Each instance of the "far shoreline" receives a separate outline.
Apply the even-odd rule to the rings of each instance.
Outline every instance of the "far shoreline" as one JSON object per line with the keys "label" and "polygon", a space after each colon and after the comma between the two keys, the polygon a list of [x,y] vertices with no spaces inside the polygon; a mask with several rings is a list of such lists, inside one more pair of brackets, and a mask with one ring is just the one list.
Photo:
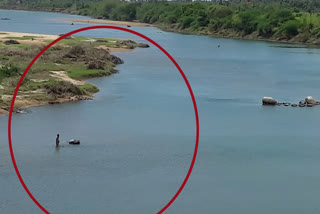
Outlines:
{"label": "far shoreline", "polygon": [[45,12],[61,14],[75,15],[84,17],[88,17],[88,19],[70,18],[57,18],[56,20],[75,22],[95,24],[105,24],[125,26],[148,27],[155,27],[166,32],[179,33],[179,34],[192,35],[206,36],[216,38],[232,39],[258,41],[262,41],[275,43],[290,44],[296,44],[305,45],[308,47],[320,48],[320,39],[312,42],[303,42],[292,39],[290,40],[285,39],[263,38],[258,37],[252,34],[244,37],[231,34],[227,35],[222,35],[218,33],[207,33],[196,31],[193,32],[189,31],[176,29],[166,25],[160,23],[154,24],[145,23],[136,21],[119,21],[103,19],[97,19],[96,17],[81,15],[63,10],[33,9],[24,8],[6,7],[0,7],[0,9],[7,10],[15,10],[37,12]]}
{"label": "far shoreline", "polygon": [[93,19],[95,18],[89,19],[69,18],[57,18],[57,20],[73,22],[87,23],[92,24],[103,24],[114,25],[118,25],[130,27],[133,26],[148,27],[153,26],[153,25],[145,23],[140,22],[124,21],[120,21],[101,19]]}

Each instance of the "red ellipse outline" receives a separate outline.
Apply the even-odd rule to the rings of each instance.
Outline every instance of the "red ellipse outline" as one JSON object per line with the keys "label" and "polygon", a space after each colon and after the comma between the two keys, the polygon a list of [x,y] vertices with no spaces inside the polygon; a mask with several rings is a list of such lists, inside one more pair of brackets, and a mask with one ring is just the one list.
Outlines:
{"label": "red ellipse outline", "polygon": [[103,25],[101,26],[94,26],[81,28],[70,32],[58,38],[49,44],[37,54],[37,56],[33,59],[24,72],[21,77],[14,92],[10,108],[8,122],[8,138],[9,144],[10,154],[15,171],[18,177],[20,182],[25,190],[29,196],[38,207],[46,214],[50,214],[35,198],[31,193],[24,182],[21,175],[19,171],[16,163],[12,146],[11,131],[12,112],[17,94],[21,84],[27,73],[31,67],[40,56],[48,49],[56,43],[61,40],[76,33],[88,30],[97,29],[113,29],[128,32],[132,34],[136,35],[148,41],[154,45],[159,49],[169,58],[179,71],[185,82],[188,88],[190,95],[192,99],[194,109],[196,121],[196,140],[194,152],[192,160],[189,169],[185,178],[179,189],[169,202],[156,214],[161,214],[174,202],[181,192],[185,186],[188,180],[193,169],[197,154],[198,150],[199,138],[199,119],[197,107],[196,102],[191,86],[184,73],[178,64],[174,59],[167,51],[154,41],[146,36],[135,31],[121,27],[113,26],[109,26]]}

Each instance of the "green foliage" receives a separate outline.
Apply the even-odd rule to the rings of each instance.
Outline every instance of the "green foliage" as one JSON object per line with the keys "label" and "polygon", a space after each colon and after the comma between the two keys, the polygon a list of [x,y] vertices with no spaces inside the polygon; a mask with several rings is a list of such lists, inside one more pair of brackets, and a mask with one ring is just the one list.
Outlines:
{"label": "green foliage", "polygon": [[280,33],[281,33],[289,38],[293,38],[292,37],[297,35],[299,33],[298,30],[299,26],[299,22],[296,20],[291,20],[289,21],[288,21],[282,25],[280,29]]}
{"label": "green foliage", "polygon": [[259,12],[257,11],[247,11],[239,13],[240,22],[237,26],[237,28],[240,32],[241,30],[243,31],[247,34],[249,34],[255,31],[257,28],[258,23],[257,22],[257,18],[259,14]]}
{"label": "green foliage", "polygon": [[178,22],[179,22],[182,29],[184,29],[190,27],[190,26],[194,19],[193,17],[183,17],[179,19]]}
{"label": "green foliage", "polygon": [[294,19],[294,17],[292,11],[288,9],[278,9],[280,10],[276,10],[272,15],[271,13],[271,19],[273,22],[273,24],[278,24],[286,22],[286,21]]}
{"label": "green foliage", "polygon": [[208,14],[209,18],[224,18],[228,16],[231,16],[233,13],[232,9],[228,8],[230,7],[222,6],[218,7],[215,5],[211,5],[208,10]]}
{"label": "green foliage", "polygon": [[[320,0],[255,0],[253,4],[247,4],[246,1],[230,0],[228,4],[222,0],[219,4],[215,2],[166,2],[160,1],[138,2],[126,2],[115,0],[84,0],[80,1],[68,0],[45,0],[41,1],[35,0],[22,1],[19,7],[36,8],[61,8],[68,12],[76,13],[101,18],[116,20],[133,21],[137,20],[145,23],[166,24],[168,29],[176,30],[183,30],[187,32],[211,33],[216,35],[222,32],[227,35],[246,36],[251,34],[258,35],[265,38],[274,38],[280,35],[289,38],[294,37],[302,32],[307,41],[310,37],[319,38],[320,20],[320,15],[313,12],[320,12]],[[65,40],[60,42],[71,45],[75,42],[71,40]]]}
{"label": "green foliage", "polygon": [[10,65],[6,65],[0,66],[0,83],[6,78],[15,76],[19,75],[18,68],[16,66],[9,64]]}
{"label": "green foliage", "polygon": [[79,86],[80,88],[83,92],[83,93],[88,94],[88,92],[91,93],[96,93],[100,90],[94,85],[90,84],[86,83],[88,84],[81,85]]}

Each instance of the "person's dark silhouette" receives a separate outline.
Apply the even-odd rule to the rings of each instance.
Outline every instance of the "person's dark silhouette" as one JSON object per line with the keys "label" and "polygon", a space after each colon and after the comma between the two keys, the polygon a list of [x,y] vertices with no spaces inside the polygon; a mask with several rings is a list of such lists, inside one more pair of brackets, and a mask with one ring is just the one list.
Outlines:
{"label": "person's dark silhouette", "polygon": [[59,134],[57,134],[56,143],[56,147],[59,147],[60,140],[59,139]]}

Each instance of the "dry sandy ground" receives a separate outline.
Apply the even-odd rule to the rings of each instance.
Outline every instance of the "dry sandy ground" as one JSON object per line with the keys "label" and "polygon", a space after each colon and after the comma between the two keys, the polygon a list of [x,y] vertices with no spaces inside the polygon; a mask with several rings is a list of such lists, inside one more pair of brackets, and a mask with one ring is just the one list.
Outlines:
{"label": "dry sandy ground", "polygon": [[[54,40],[60,37],[58,35],[38,34],[29,33],[9,32],[1,32],[0,30],[0,41],[2,41],[9,40],[5,37],[18,37],[29,36],[34,37],[34,40],[24,40],[14,39],[16,40],[20,43],[22,44],[35,45],[47,45],[46,40]],[[100,48],[103,48],[108,50],[111,52],[125,52],[132,51],[132,49],[120,48],[108,48],[104,46],[100,46]],[[91,40],[86,40],[89,41],[96,41],[93,39]],[[112,39],[114,38],[110,38],[108,39]],[[62,45],[64,44],[60,44],[58,45]]]}
{"label": "dry sandy ground", "polygon": [[153,25],[149,24],[138,22],[120,21],[107,20],[95,19],[84,19],[66,18],[59,18],[58,20],[74,22],[90,23],[99,24],[115,25],[128,26],[151,26]]}
{"label": "dry sandy ground", "polygon": [[0,109],[0,116],[3,115],[7,114],[8,112],[2,109]]}
{"label": "dry sandy ground", "polygon": [[27,36],[38,37],[33,41],[37,41],[54,40],[56,39],[60,36],[54,35],[40,34],[28,33],[12,32],[0,32],[0,39],[5,39],[5,37],[20,37]]}
{"label": "dry sandy ground", "polygon": [[75,85],[84,85],[85,83],[84,81],[76,80],[71,78],[67,75],[65,71],[50,71],[50,76],[66,81],[71,83]]}

